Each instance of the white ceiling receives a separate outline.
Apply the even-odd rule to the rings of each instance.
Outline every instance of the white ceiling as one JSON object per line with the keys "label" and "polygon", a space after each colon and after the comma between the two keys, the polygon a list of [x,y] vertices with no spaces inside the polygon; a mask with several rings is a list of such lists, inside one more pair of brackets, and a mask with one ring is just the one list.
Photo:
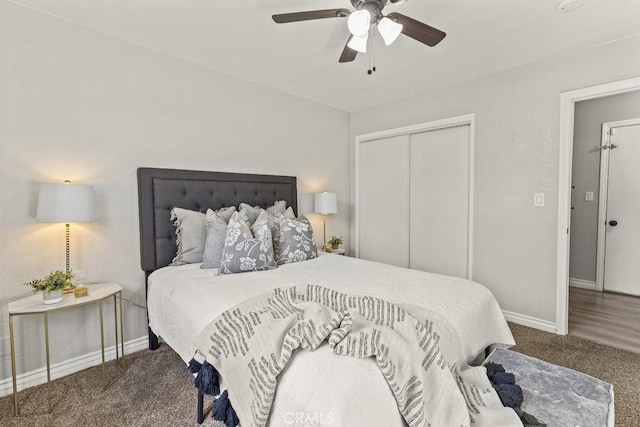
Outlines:
{"label": "white ceiling", "polygon": [[398,100],[538,61],[640,33],[640,0],[586,0],[581,8],[569,13],[559,13],[555,7],[557,0],[410,0],[400,4],[387,6],[383,12],[397,11],[445,31],[448,35],[438,46],[430,48],[402,35],[392,46],[377,45],[375,53],[377,72],[368,77],[369,56],[360,54],[353,63],[339,64],[338,59],[348,36],[345,19],[338,18],[276,25],[271,19],[271,14],[342,7],[352,9],[349,0],[14,0],[14,1],[155,50],[240,78],[347,111],[356,111],[387,102]]}

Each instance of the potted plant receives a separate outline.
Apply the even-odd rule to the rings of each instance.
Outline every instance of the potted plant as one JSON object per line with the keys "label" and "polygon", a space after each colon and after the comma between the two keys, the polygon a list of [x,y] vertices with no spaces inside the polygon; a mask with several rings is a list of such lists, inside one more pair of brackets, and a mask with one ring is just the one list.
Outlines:
{"label": "potted plant", "polygon": [[331,238],[328,242],[328,246],[329,244],[333,250],[335,250],[339,249],[340,244],[344,243],[343,242],[343,236],[338,237],[336,236],[331,236]]}
{"label": "potted plant", "polygon": [[66,288],[72,288],[72,283],[73,273],[71,272],[66,273],[60,270],[57,270],[52,272],[48,275],[40,279],[35,279],[24,284],[32,287],[33,293],[42,292],[43,294],[43,304],[52,304],[60,302],[63,300],[63,290]]}

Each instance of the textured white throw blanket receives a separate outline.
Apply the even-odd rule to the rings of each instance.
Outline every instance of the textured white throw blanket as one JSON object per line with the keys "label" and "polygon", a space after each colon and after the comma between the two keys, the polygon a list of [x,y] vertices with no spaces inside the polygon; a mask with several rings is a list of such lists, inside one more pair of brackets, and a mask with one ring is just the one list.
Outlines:
{"label": "textured white throw blanket", "polygon": [[377,298],[362,296],[352,296],[315,285],[302,285],[285,289],[279,288],[250,299],[223,313],[208,325],[196,339],[199,360],[205,359],[220,372],[222,386],[228,390],[230,399],[243,426],[266,426],[277,387],[277,378],[297,349],[314,350],[326,340],[336,355],[363,358],[373,357],[396,400],[398,409],[409,426],[517,426],[522,425],[514,411],[503,407],[486,376],[484,368],[458,364],[462,350],[456,333],[446,322],[423,309],[413,306],[398,306]]}

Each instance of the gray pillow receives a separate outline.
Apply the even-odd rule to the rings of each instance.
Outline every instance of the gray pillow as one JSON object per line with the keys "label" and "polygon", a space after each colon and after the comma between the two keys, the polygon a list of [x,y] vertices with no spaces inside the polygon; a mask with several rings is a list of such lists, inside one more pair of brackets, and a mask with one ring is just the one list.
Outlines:
{"label": "gray pillow", "polygon": [[[248,219],[251,225],[254,223],[260,214],[263,209],[258,206],[251,206],[245,203],[241,203],[239,206],[239,210],[245,210]],[[284,214],[286,210],[286,201],[282,200],[281,201],[277,201],[271,206],[266,209],[271,215]]]}
{"label": "gray pillow", "polygon": [[227,223],[231,220],[230,219],[234,212],[236,212],[236,207],[234,206],[230,206],[232,207],[224,207],[220,209],[215,211],[216,214]]}
{"label": "gray pillow", "polygon": [[206,215],[206,240],[201,268],[219,268],[227,230],[227,225],[232,215],[236,211],[236,207],[229,207],[214,211],[208,208]]}
{"label": "gray pillow", "polygon": [[272,206],[267,208],[266,211],[270,214],[274,216],[278,214],[284,214],[286,210],[287,206],[286,205],[286,201],[282,200],[278,201],[276,201]]}
{"label": "gray pillow", "polygon": [[233,214],[229,222],[225,239],[220,266],[217,274],[227,274],[254,271],[260,271],[272,269],[277,267],[274,257],[271,234],[266,223],[258,230],[262,238],[253,238],[247,220],[242,211]]}
{"label": "gray pillow", "polygon": [[206,236],[206,231],[205,214],[196,211],[175,207],[171,211],[171,220],[176,228],[177,243],[177,252],[175,257],[172,262],[172,265],[176,266],[185,264],[202,262]]}
{"label": "gray pillow", "polygon": [[297,219],[286,218],[283,214],[276,217],[279,229],[276,257],[277,265],[302,261],[316,258],[318,254],[313,237],[313,231],[310,223],[306,217],[301,216]]}
{"label": "gray pillow", "polygon": [[258,206],[253,207],[245,203],[241,203],[239,206],[239,211],[244,213],[246,216],[250,224],[253,224],[257,218],[260,213],[261,208]]}

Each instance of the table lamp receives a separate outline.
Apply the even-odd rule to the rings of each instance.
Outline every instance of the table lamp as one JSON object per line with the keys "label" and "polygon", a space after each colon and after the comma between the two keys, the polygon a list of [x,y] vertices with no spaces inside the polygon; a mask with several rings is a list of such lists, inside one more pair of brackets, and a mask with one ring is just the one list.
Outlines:
{"label": "table lamp", "polygon": [[324,244],[323,249],[326,248],[326,215],[331,214],[337,213],[337,204],[336,195],[337,194],[325,191],[323,192],[314,194],[314,213],[322,214],[323,220],[323,230]]}
{"label": "table lamp", "polygon": [[36,218],[38,222],[65,223],[66,272],[70,273],[70,223],[87,222],[93,222],[94,218],[93,195],[92,187],[87,185],[72,184],[67,179],[64,184],[48,183],[44,183],[40,184],[39,189]]}

